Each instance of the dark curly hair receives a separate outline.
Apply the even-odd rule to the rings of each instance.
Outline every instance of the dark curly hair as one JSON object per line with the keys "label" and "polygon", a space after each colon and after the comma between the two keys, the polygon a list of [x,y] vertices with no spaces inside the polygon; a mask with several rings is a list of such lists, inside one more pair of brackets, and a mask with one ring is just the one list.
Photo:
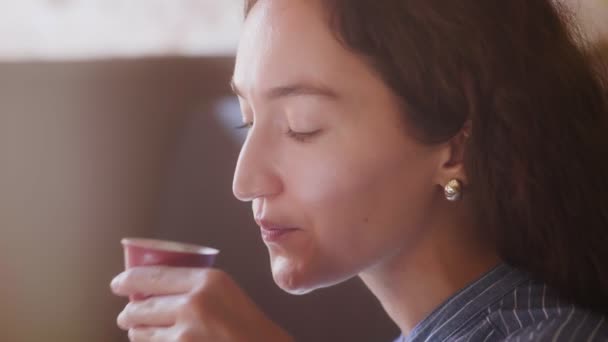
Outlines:
{"label": "dark curly hair", "polygon": [[[591,62],[593,56],[566,8],[553,0],[454,0],[320,0],[327,10],[328,25],[343,45],[366,60],[403,102],[405,119],[416,127],[420,140],[429,144],[444,142],[455,136],[468,121],[472,126],[466,161],[466,173],[471,182],[466,194],[476,210],[477,227],[497,249],[504,261],[527,272],[557,290],[564,298],[597,312],[608,313],[608,138],[608,102],[601,64]],[[245,11],[246,15],[258,0],[248,0]]]}

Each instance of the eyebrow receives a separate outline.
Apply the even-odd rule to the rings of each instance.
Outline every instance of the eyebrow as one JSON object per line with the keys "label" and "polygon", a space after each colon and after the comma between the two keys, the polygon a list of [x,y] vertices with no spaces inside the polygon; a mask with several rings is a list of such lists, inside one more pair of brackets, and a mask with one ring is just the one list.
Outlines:
{"label": "eyebrow", "polygon": [[[336,91],[328,87],[316,83],[301,81],[300,82],[296,82],[271,88],[264,93],[264,98],[268,100],[277,100],[282,98],[304,96],[315,96],[324,97],[330,99],[336,99],[339,97]],[[243,92],[238,88],[233,79],[230,82],[230,87],[235,95],[241,98],[246,98]]]}

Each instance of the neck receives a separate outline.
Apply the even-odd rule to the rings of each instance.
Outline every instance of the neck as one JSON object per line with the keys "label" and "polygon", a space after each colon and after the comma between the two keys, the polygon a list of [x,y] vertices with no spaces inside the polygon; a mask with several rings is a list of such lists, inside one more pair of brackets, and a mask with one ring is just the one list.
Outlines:
{"label": "neck", "polygon": [[425,233],[415,244],[411,243],[389,259],[360,274],[360,277],[381,303],[388,314],[399,327],[404,335],[408,335],[415,326],[450,297],[497,265],[500,261],[494,250],[472,242],[476,240],[470,238],[475,234],[462,233],[467,229],[461,225],[444,225],[426,228]]}

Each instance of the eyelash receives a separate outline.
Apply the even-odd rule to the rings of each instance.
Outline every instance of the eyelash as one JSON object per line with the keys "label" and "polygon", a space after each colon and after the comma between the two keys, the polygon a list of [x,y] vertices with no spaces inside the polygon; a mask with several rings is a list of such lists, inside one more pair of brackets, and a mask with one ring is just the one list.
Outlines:
{"label": "eyelash", "polygon": [[306,142],[317,135],[321,132],[321,130],[317,130],[312,132],[301,133],[299,132],[295,132],[290,129],[289,129],[286,134],[291,138],[299,142]]}
{"label": "eyelash", "polygon": [[244,123],[235,127],[235,128],[239,130],[244,129],[248,129],[252,128],[253,124],[253,122],[248,122]]}
{"label": "eyelash", "polygon": [[[300,132],[296,132],[290,129],[286,132],[287,136],[299,142],[307,142],[307,141],[322,132],[319,130],[311,132],[302,133]],[[248,122],[243,124],[236,127],[236,129],[245,129],[250,130],[253,126],[253,122]]]}

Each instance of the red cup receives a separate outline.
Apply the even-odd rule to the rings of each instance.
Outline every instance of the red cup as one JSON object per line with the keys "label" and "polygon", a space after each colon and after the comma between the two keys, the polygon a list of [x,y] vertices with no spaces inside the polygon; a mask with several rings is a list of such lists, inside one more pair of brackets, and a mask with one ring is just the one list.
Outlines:
{"label": "red cup", "polygon": [[[139,266],[161,266],[203,268],[213,266],[214,262],[219,250],[209,247],[170,241],[139,238],[126,238],[121,241],[123,246],[126,269]],[[130,297],[131,301],[145,299],[145,295],[134,295]]]}

